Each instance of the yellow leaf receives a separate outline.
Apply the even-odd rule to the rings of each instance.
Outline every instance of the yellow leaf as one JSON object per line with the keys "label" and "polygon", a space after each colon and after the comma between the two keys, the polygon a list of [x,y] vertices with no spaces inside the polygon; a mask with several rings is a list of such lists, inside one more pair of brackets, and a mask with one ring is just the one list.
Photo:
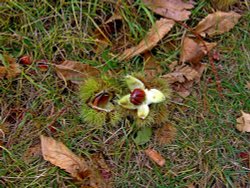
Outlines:
{"label": "yellow leaf", "polygon": [[159,41],[169,32],[174,25],[175,23],[174,21],[169,19],[161,18],[160,20],[156,21],[155,25],[151,28],[149,32],[143,40],[136,46],[128,49],[124,51],[121,55],[119,59],[122,60],[127,59],[127,60],[132,58],[135,56],[150,50],[155,46],[156,46]]}
{"label": "yellow leaf", "polygon": [[249,113],[245,113],[242,111],[241,110],[242,116],[238,118],[237,119],[237,123],[236,127],[239,131],[244,133],[245,132],[250,132],[250,115]]}
{"label": "yellow leaf", "polygon": [[63,169],[67,172],[71,174],[71,176],[79,180],[81,180],[89,176],[91,172],[85,160],[84,159],[77,156],[71,151],[62,143],[57,141],[52,138],[41,135],[40,137],[41,141],[41,144],[42,154],[45,160],[46,160],[59,167]]}
{"label": "yellow leaf", "polygon": [[64,62],[58,65],[55,65],[56,69],[56,74],[57,72],[58,77],[66,81],[70,80],[72,82],[77,84],[81,83],[84,79],[90,76],[97,76],[100,74],[99,70],[87,64],[81,63],[81,62],[65,60]]}
{"label": "yellow leaf", "polygon": [[195,32],[203,36],[207,35],[211,37],[212,36],[213,36],[227,32],[233,28],[238,22],[238,21],[241,16],[241,15],[232,11],[230,12],[223,12],[219,11],[212,14],[210,14],[198,23],[198,24],[194,29]]}
{"label": "yellow leaf", "polygon": [[188,19],[191,13],[188,9],[192,9],[194,6],[192,1],[185,2],[181,0],[143,0],[143,1],[151,10],[157,14],[158,14],[167,18],[174,19],[172,20],[182,21]]}

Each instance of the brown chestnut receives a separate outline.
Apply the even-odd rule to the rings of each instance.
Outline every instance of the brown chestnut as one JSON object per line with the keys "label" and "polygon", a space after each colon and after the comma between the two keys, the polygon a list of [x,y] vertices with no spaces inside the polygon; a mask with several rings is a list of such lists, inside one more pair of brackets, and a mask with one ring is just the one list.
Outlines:
{"label": "brown chestnut", "polygon": [[144,90],[137,88],[133,90],[130,95],[130,102],[135,105],[139,105],[143,103],[145,99],[146,94],[145,94]]}

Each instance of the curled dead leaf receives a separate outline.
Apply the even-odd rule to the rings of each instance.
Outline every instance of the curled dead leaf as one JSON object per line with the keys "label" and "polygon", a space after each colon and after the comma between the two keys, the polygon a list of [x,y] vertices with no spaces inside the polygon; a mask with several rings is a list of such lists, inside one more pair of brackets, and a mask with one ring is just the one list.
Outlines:
{"label": "curled dead leaf", "polygon": [[70,80],[72,82],[78,84],[82,82],[86,78],[90,76],[99,76],[100,73],[99,70],[87,64],[81,63],[82,62],[72,61],[67,60],[62,63],[58,65],[55,65],[57,76],[58,74],[58,77],[66,81]]}
{"label": "curled dead leaf", "polygon": [[237,13],[232,11],[230,12],[223,12],[220,11],[210,14],[198,23],[198,25],[194,28],[194,32],[195,32],[203,36],[205,36],[207,35],[211,37],[217,35],[227,32],[233,28],[238,22],[241,16],[241,15]]}
{"label": "curled dead leaf", "polygon": [[9,79],[17,77],[21,72],[21,70],[19,64],[17,64],[15,59],[10,56],[5,54],[6,55],[1,55],[0,53],[0,65],[3,64],[3,66],[0,66],[0,80],[1,78],[5,78]]}
{"label": "curled dead leaf", "polygon": [[143,0],[143,1],[151,10],[157,14],[158,14],[167,18],[174,19],[172,20],[182,21],[188,19],[191,13],[191,12],[187,10],[194,8],[194,2],[192,1],[187,1],[185,2],[181,0]]}
{"label": "curled dead leaf", "polygon": [[183,65],[179,65],[176,67],[175,68],[173,72],[167,74],[162,76],[162,78],[165,78],[168,82],[168,83],[172,84],[176,82],[183,83],[187,81],[194,81],[199,82],[201,76],[205,68],[205,65],[201,64],[196,66]]}
{"label": "curled dead leaf", "polygon": [[150,50],[155,46],[156,46],[159,41],[169,32],[174,25],[175,23],[174,21],[169,19],[161,18],[160,20],[156,21],[155,25],[151,28],[149,32],[143,40],[136,46],[128,49],[123,52],[120,56],[119,60],[124,60],[124,59],[128,60],[134,57],[135,56]]}
{"label": "curled dead leaf", "polygon": [[160,166],[162,166],[160,167],[164,166],[166,161],[165,160],[161,154],[155,150],[150,148],[149,148],[145,150],[145,154],[154,162]]}
{"label": "curled dead leaf", "polygon": [[183,64],[185,65],[177,65],[173,70],[173,72],[167,74],[162,76],[169,84],[171,84],[173,91],[177,92],[180,96],[184,98],[190,95],[192,88],[194,84],[199,82],[202,75],[206,67],[206,65],[204,64],[197,64],[192,66]]}
{"label": "curled dead leaf", "polygon": [[[181,53],[180,62],[188,62],[196,64],[200,62],[203,57],[217,45],[217,43],[213,42],[214,43],[203,42],[199,40],[195,40],[188,37],[185,37],[182,44]],[[206,44],[206,48],[205,46]]]}
{"label": "curled dead leaf", "polygon": [[248,113],[244,113],[246,112],[241,111],[242,115],[241,117],[237,118],[237,123],[236,127],[239,131],[244,133],[245,132],[250,132],[250,114]]}

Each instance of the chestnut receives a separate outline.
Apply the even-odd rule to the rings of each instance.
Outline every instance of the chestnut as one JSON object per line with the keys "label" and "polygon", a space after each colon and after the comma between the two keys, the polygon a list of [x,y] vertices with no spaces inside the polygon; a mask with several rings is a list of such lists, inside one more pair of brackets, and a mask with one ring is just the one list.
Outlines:
{"label": "chestnut", "polygon": [[139,105],[143,103],[145,99],[146,95],[144,91],[144,90],[137,88],[133,90],[130,95],[130,102],[135,105]]}

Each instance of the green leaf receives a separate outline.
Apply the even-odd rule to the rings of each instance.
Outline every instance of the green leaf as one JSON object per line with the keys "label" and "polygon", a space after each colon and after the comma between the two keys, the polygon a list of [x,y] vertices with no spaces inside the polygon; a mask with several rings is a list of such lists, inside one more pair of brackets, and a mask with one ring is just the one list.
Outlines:
{"label": "green leaf", "polygon": [[152,133],[152,129],[148,127],[145,127],[143,128],[137,132],[137,135],[135,139],[134,140],[135,143],[139,145],[142,145],[146,143],[150,140]]}

